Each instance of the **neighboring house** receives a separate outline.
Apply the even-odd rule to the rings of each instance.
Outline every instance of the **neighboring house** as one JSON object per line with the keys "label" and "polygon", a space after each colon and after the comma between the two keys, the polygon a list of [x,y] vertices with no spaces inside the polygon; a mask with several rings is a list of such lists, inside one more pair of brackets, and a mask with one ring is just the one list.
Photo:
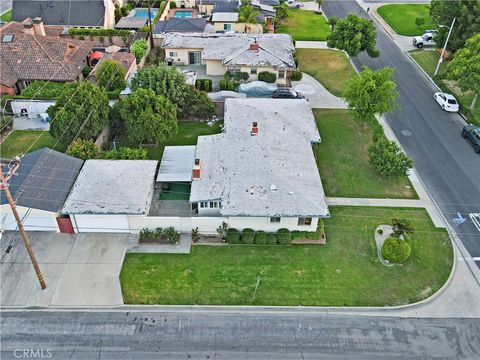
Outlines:
{"label": "neighboring house", "polygon": [[180,18],[172,17],[167,20],[162,21],[158,21],[153,30],[153,34],[154,42],[155,46],[161,46],[161,45],[166,33],[176,32],[179,33],[202,33],[206,32],[207,25],[207,19],[203,18]]}
{"label": "neighboring house", "polygon": [[137,232],[142,229],[131,228],[130,223],[138,217],[144,217],[148,214],[154,190],[154,183],[157,161],[151,160],[87,160],[84,165],[61,211],[64,216],[68,215],[75,232],[116,232],[120,233]]}
{"label": "neighboring house", "polygon": [[32,20],[28,18],[21,23],[17,22],[12,22],[0,28],[0,41],[1,45],[0,60],[0,75],[1,93],[12,95],[17,94],[32,81],[39,80],[62,82],[67,82],[82,79],[82,69],[89,64],[87,58],[93,47],[93,43],[87,40],[77,40],[59,37],[59,34],[63,31],[63,27],[53,26],[44,26],[41,18]]}
{"label": "neighboring house", "polygon": [[[197,0],[176,0],[176,7],[179,8],[194,8],[196,5]],[[199,3],[202,1],[200,0],[197,2]]]}
{"label": "neighboring house", "polygon": [[[197,3],[200,13],[206,15],[210,15],[217,12],[238,12],[238,7],[241,6],[242,0],[203,0],[200,5]],[[262,23],[269,19],[273,19],[276,15],[276,11],[273,7],[279,5],[279,0],[251,0],[251,5],[260,12],[260,16],[257,17],[257,22]]]}
{"label": "neighboring house", "polygon": [[258,23],[254,24],[238,23],[239,14],[236,12],[214,12],[211,17],[211,21],[213,24],[213,32],[227,32],[231,31],[241,33],[253,33],[258,34],[263,33],[263,25]]}
{"label": "neighboring house", "polygon": [[241,71],[250,74],[249,80],[257,80],[257,74],[263,70],[277,74],[277,84],[286,84],[289,76],[295,69],[294,53],[295,49],[290,34],[262,34],[255,36],[248,34],[219,34],[167,33],[161,47],[165,49],[166,60],[177,65],[204,65],[206,69],[206,75],[224,75],[226,71],[234,72]]}
{"label": "neighboring house", "polygon": [[112,60],[118,63],[124,67],[126,71],[125,80],[127,80],[130,75],[137,71],[137,67],[136,60],[135,56],[131,53],[123,52],[116,52],[112,53],[104,53],[103,57],[98,62],[92,70],[89,75],[89,79],[94,78],[99,67],[102,63],[108,59]]}
{"label": "neighboring house", "polygon": [[49,0],[13,0],[12,7],[12,21],[22,21],[28,17],[32,18],[39,17],[43,18],[46,25],[58,25],[71,27],[113,28],[115,24],[115,18],[114,14],[115,8],[113,0],[57,0],[53,1]]}
{"label": "neighboring house", "polygon": [[[10,181],[10,191],[16,203],[19,214],[22,219],[25,229],[31,231],[49,231],[72,232],[68,225],[59,213],[75,181],[84,161],[47,148],[39,150],[29,153],[22,157],[19,168]],[[1,191],[1,223],[4,230],[14,230],[18,227],[9,205],[4,191]]]}

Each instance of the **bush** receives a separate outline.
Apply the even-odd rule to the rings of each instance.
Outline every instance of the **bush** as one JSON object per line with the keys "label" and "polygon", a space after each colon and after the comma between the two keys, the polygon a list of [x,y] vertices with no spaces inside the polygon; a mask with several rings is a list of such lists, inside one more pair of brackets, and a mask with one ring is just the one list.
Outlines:
{"label": "bush", "polygon": [[242,231],[241,239],[243,244],[252,244],[254,243],[255,235],[255,231],[252,229],[247,228]]}
{"label": "bush", "polygon": [[229,82],[227,88],[227,90],[231,91],[235,91],[235,90],[237,86],[234,82]]}
{"label": "bush", "polygon": [[193,242],[198,242],[200,239],[200,233],[198,227],[194,227],[196,228],[192,228],[191,233],[191,237]]}
{"label": "bush", "polygon": [[164,229],[162,234],[164,239],[169,243],[172,244],[176,244],[179,240],[179,238],[180,234],[172,227],[167,227],[169,228]]}
{"label": "bush", "polygon": [[146,149],[136,148],[121,147],[121,148],[103,152],[101,158],[108,160],[146,160],[148,157],[148,153]]}
{"label": "bush", "polygon": [[108,91],[125,88],[126,84],[125,78],[126,74],[125,68],[119,63],[110,59],[108,59],[102,62],[101,62],[97,70],[95,77],[98,85]]}
{"label": "bush", "polygon": [[89,77],[87,76],[91,73],[92,69],[92,68],[88,66],[84,66],[82,70],[82,75],[85,77]]}
{"label": "bush", "polygon": [[227,90],[228,86],[228,80],[223,79],[221,80],[220,80],[219,84],[220,90]]}
{"label": "bush", "polygon": [[383,234],[383,230],[381,229],[379,229],[378,232],[379,235],[382,235]]}
{"label": "bush", "polygon": [[[268,236],[266,232],[262,231],[258,231],[255,234],[255,236],[254,240],[256,245],[266,245],[267,243]],[[276,240],[275,238],[275,242],[276,244]]]}
{"label": "bush", "polygon": [[204,120],[212,118],[215,113],[216,108],[215,105],[205,92],[192,87],[187,90],[188,95],[185,102],[184,111],[178,115],[185,118],[195,118]]}
{"label": "bush", "polygon": [[127,35],[127,36],[131,34],[130,30],[110,29],[106,29],[76,28],[71,28],[67,31],[69,35],[96,36],[122,36]]}
{"label": "bush", "polygon": [[148,48],[148,44],[146,40],[144,39],[138,39],[132,44],[130,48],[131,52],[135,55],[137,63],[139,63],[145,54]]}
{"label": "bush", "polygon": [[277,74],[265,71],[263,72],[259,72],[258,75],[258,79],[259,81],[263,81],[269,83],[275,83],[276,81],[276,75]]}
{"label": "bush", "polygon": [[291,243],[291,234],[289,230],[285,228],[282,228],[278,230],[277,233],[278,244],[283,245],[290,245]]}
{"label": "bush", "polygon": [[368,148],[369,161],[377,170],[381,174],[387,176],[406,176],[409,169],[413,168],[413,162],[400,148],[395,142],[385,139],[380,139]]}
{"label": "bush", "polygon": [[199,90],[205,91],[207,92],[211,91],[212,87],[212,80],[208,79],[197,79],[195,83],[195,87]]}
{"label": "bush", "polygon": [[230,244],[239,244],[240,242],[240,233],[238,230],[231,228],[230,227],[227,231],[226,238],[226,242]]}
{"label": "bush", "polygon": [[294,71],[290,77],[290,80],[295,81],[300,81],[302,79],[303,75],[301,71],[297,70],[295,71]]}
{"label": "bush", "polygon": [[229,229],[229,225],[225,222],[222,222],[222,223],[216,230],[220,237],[224,240],[226,240],[227,234]]}
{"label": "bush", "polygon": [[164,229],[158,227],[154,230],[150,230],[145,228],[140,231],[139,238],[139,242],[153,242],[175,244],[179,241],[180,235],[173,227],[169,227]]}
{"label": "bush", "polygon": [[277,245],[278,241],[277,236],[277,234],[273,233],[268,233],[267,236],[267,245]]}
{"label": "bush", "polygon": [[53,82],[45,81],[34,81],[31,83],[21,91],[21,96],[26,98],[35,99],[56,99],[61,93],[64,87],[64,83]]}
{"label": "bush", "polygon": [[249,76],[249,73],[247,72],[234,72],[233,76],[235,81],[244,80],[248,80]]}
{"label": "bush", "polygon": [[382,257],[390,262],[395,263],[402,263],[406,261],[409,257],[411,253],[411,247],[407,241],[396,237],[388,237],[383,244],[381,249]]}
{"label": "bush", "polygon": [[99,155],[100,151],[99,149],[92,140],[87,140],[77,139],[72,142],[67,151],[66,154],[77,158],[85,160],[90,159],[96,159]]}

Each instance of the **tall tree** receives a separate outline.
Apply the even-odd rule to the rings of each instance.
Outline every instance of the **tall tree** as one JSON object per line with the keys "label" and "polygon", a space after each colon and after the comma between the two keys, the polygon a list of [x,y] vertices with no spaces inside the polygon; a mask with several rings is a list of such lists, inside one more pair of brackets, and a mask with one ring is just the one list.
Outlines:
{"label": "tall tree", "polygon": [[177,113],[174,105],[164,97],[156,95],[151,89],[137,89],[127,97],[121,99],[114,105],[121,119],[125,122],[129,140],[137,143],[150,142],[160,143],[177,133],[178,129],[177,117]]}
{"label": "tall tree", "polygon": [[367,67],[363,67],[363,71],[351,79],[347,84],[347,88],[344,94],[344,98],[349,103],[349,108],[353,110],[356,118],[367,122],[373,115],[380,114],[391,111],[395,108],[395,100],[399,94],[396,89],[396,84],[393,79],[394,69],[389,67],[374,71]]}
{"label": "tall tree", "polygon": [[351,56],[356,56],[361,52],[366,51],[370,57],[378,57],[380,54],[376,47],[376,30],[373,21],[362,18],[350,13],[347,18],[339,20],[334,28],[328,38],[328,46],[346,51]]}
{"label": "tall tree", "polygon": [[338,22],[338,18],[336,16],[332,16],[328,18],[328,22],[331,27],[331,31],[332,33],[335,29],[336,25]]}
{"label": "tall tree", "polygon": [[116,89],[123,89],[126,85],[125,77],[126,75],[126,71],[124,67],[116,61],[108,59],[101,63],[97,70],[95,78],[99,86],[104,88],[109,91]]}
{"label": "tall tree", "polygon": [[103,89],[87,81],[82,82],[75,82],[66,84],[55,104],[48,108],[47,112],[52,119],[50,130],[51,135],[63,143],[71,143],[78,135],[78,138],[87,140],[92,139],[98,135],[108,122],[109,107],[107,95]]}
{"label": "tall tree", "polygon": [[457,80],[460,87],[463,91],[470,90],[475,93],[474,99],[472,102],[471,107],[473,108],[480,92],[480,35],[479,33],[466,41],[465,47],[456,52],[452,61],[448,65],[448,72],[450,76]]}
{"label": "tall tree", "polygon": [[273,7],[276,11],[276,15],[275,18],[276,22],[287,17],[288,17],[288,6],[285,2],[284,0],[281,0],[279,5]]}
{"label": "tall tree", "polygon": [[[480,32],[480,0],[432,0],[430,8],[430,16],[436,24],[450,26],[454,17],[456,17],[456,22],[451,34],[447,48],[453,52],[463,47],[467,39]],[[435,39],[439,47],[443,47],[448,33],[449,29],[444,27],[440,27]]]}
{"label": "tall tree", "polygon": [[238,9],[239,16],[238,17],[238,23],[244,23],[245,25],[244,32],[247,33],[250,28],[250,24],[254,24],[258,23],[256,18],[260,15],[260,12],[253,7],[250,2],[251,1],[244,0],[241,5]]}

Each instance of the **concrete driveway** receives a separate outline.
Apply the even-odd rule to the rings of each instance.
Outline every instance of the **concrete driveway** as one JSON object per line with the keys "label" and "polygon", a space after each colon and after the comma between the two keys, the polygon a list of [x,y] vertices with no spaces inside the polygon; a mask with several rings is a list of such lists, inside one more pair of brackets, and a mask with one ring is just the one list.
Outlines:
{"label": "concrete driveway", "polygon": [[29,235],[33,249],[48,287],[42,291],[27,253],[18,232],[5,232],[1,239],[1,298],[0,302],[2,306],[69,306],[122,305],[123,301],[119,280],[119,276],[130,234],[63,234],[47,232],[30,232]]}
{"label": "concrete driveway", "polygon": [[343,99],[332,94],[320,83],[310,75],[303,73],[302,80],[298,81],[292,81],[292,88],[297,91],[303,94],[309,101],[311,108],[336,109],[344,109],[349,108],[347,104]]}

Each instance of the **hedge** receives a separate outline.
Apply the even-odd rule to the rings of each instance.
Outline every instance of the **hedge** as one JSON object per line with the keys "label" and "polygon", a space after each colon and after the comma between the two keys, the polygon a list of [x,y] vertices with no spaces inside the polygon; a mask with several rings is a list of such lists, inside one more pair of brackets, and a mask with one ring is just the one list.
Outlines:
{"label": "hedge", "polygon": [[406,261],[409,257],[411,253],[411,248],[409,244],[406,240],[401,239],[397,237],[389,237],[384,242],[381,249],[382,257],[390,262],[395,263],[402,263]]}
{"label": "hedge", "polygon": [[289,230],[285,228],[282,228],[277,231],[277,236],[278,244],[283,245],[290,245],[291,243],[291,234]]}
{"label": "hedge", "polygon": [[233,76],[236,81],[243,80],[248,80],[249,76],[250,76],[248,72],[234,72]]}
{"label": "hedge", "polygon": [[142,38],[143,39],[138,39],[134,42],[133,43],[130,48],[131,52],[135,55],[136,59],[136,62],[139,63],[145,54],[148,48],[148,44],[146,40]]}
{"label": "hedge", "polygon": [[120,29],[102,29],[80,28],[70,28],[68,31],[69,36],[70,35],[94,36],[122,36],[131,35],[131,31],[130,30]]}
{"label": "hedge", "polygon": [[242,231],[241,239],[243,244],[254,244],[255,235],[255,231],[252,229],[247,228]]}
{"label": "hedge", "polygon": [[268,233],[267,236],[267,245],[277,245],[278,243],[277,234],[273,233]]}
{"label": "hedge", "polygon": [[239,244],[240,242],[240,233],[238,230],[231,228],[229,229],[228,229],[226,237],[226,242],[230,244]]}
{"label": "hedge", "polygon": [[276,74],[274,73],[263,71],[265,72],[262,72],[258,73],[258,79],[259,81],[263,81],[269,83],[275,83],[276,79]]}
{"label": "hedge", "polygon": [[34,81],[31,83],[21,91],[21,96],[26,98],[37,99],[56,99],[60,95],[64,88],[64,83],[53,82],[43,81]]}
{"label": "hedge", "polygon": [[295,81],[300,81],[303,77],[303,73],[301,71],[297,70],[295,71],[294,71],[290,77],[290,80]]}
{"label": "hedge", "polygon": [[208,92],[212,90],[212,80],[210,79],[197,79],[195,83],[195,87],[199,90]]}
{"label": "hedge", "polygon": [[258,231],[255,233],[255,237],[254,241],[256,245],[266,245],[267,243],[268,236],[266,232],[262,231]]}

